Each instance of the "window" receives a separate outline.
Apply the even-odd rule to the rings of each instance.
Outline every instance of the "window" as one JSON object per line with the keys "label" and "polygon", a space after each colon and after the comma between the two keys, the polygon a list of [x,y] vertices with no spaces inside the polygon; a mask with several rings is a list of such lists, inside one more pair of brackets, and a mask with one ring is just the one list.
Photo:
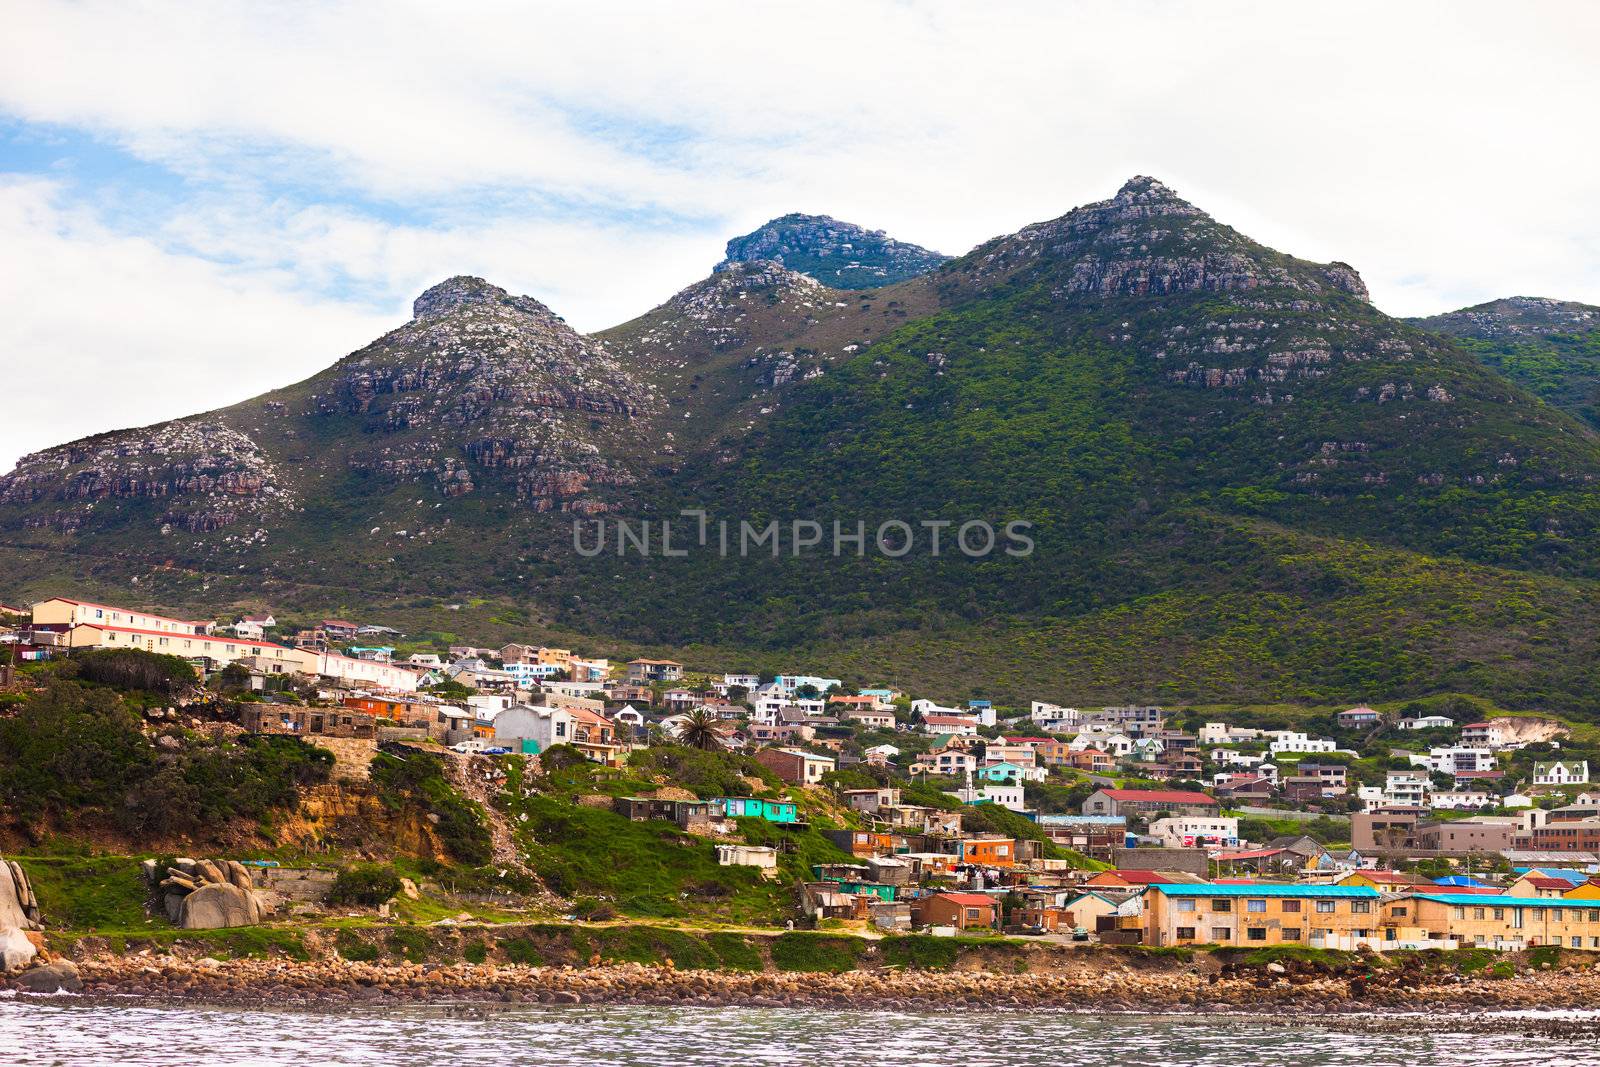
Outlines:
{"label": "window", "polygon": [[1579,936],[1571,936],[1570,941],[1571,947],[1575,949],[1582,947],[1582,938]]}
{"label": "window", "polygon": [[1284,927],[1281,931],[1281,939],[1285,941],[1297,941],[1301,939],[1302,930],[1297,927]]}
{"label": "window", "polygon": [[1316,911],[1319,913],[1334,913],[1336,910],[1336,901],[1325,899],[1316,901]]}
{"label": "window", "polygon": [[1212,940],[1216,942],[1231,941],[1231,929],[1224,927],[1213,927],[1211,931]]}
{"label": "window", "polygon": [[1197,904],[1193,898],[1179,898],[1174,903],[1176,911],[1183,912],[1194,912]]}
{"label": "window", "polygon": [[979,921],[981,917],[980,909],[976,908],[968,908],[966,911],[966,916],[968,921]]}
{"label": "window", "polygon": [[1281,910],[1285,913],[1301,913],[1301,900],[1284,900],[1281,906]]}
{"label": "window", "polygon": [[1247,930],[1247,939],[1253,941],[1265,941],[1267,932],[1265,927],[1252,927]]}
{"label": "window", "polygon": [[1364,900],[1352,901],[1352,913],[1361,914],[1368,914],[1371,910],[1371,902]]}
{"label": "window", "polygon": [[1176,928],[1175,935],[1177,940],[1194,940],[1196,935],[1195,927],[1180,927]]}
{"label": "window", "polygon": [[1247,902],[1247,912],[1252,913],[1265,913],[1267,910],[1267,903],[1265,899],[1249,899]]}
{"label": "window", "polygon": [[1600,909],[1589,909],[1587,917],[1589,922],[1600,922]]}
{"label": "window", "polygon": [[1458,906],[1452,909],[1453,918],[1457,920],[1465,920],[1465,908]]}
{"label": "window", "polygon": [[1212,909],[1217,912],[1224,913],[1232,911],[1232,900],[1227,898],[1214,898],[1212,901]]}
{"label": "window", "polygon": [[1486,909],[1481,907],[1473,908],[1473,920],[1482,920],[1486,918]]}
{"label": "window", "polygon": [[1504,920],[1504,913],[1505,909],[1497,907],[1493,909],[1493,918],[1496,920]]}
{"label": "window", "polygon": [[1392,908],[1391,914],[1396,917],[1405,917],[1408,913],[1408,909],[1403,906],[1400,906]]}
{"label": "window", "polygon": [[1565,910],[1559,907],[1552,909],[1552,917],[1553,921],[1559,922],[1563,921],[1563,911]]}

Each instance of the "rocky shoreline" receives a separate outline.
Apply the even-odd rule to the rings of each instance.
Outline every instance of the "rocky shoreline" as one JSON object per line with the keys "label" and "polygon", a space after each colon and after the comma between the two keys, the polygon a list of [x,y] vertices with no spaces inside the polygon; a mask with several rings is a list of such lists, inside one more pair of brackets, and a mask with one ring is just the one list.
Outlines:
{"label": "rocky shoreline", "polygon": [[[60,988],[87,996],[234,1006],[310,1007],[373,1004],[581,1004],[793,1007],[822,1009],[925,1010],[958,1008],[1088,1010],[1100,1012],[1292,1014],[1292,1018],[1402,1012],[1459,1017],[1511,1010],[1592,1009],[1600,1000],[1600,969],[1570,967],[1496,979],[1417,972],[1415,968],[1391,967],[1350,975],[1295,971],[1277,965],[1251,970],[1139,969],[1117,966],[1010,974],[981,971],[857,970],[840,973],[698,971],[635,963],[553,967],[509,965],[371,963],[340,960],[194,959],[166,956],[116,956],[53,964]],[[23,994],[53,992],[50,981],[6,982]],[[1508,1026],[1571,1022],[1559,1020],[1517,1020]]]}

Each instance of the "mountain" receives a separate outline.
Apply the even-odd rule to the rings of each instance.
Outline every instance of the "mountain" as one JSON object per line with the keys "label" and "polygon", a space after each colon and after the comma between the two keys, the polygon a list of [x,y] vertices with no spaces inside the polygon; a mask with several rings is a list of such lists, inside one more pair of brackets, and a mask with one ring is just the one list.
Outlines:
{"label": "mountain", "polygon": [[[28,458],[0,484],[0,587],[7,598],[78,582],[178,608],[263,600],[280,609],[374,611],[414,632],[508,640],[543,633],[585,636],[616,652],[669,651],[693,663],[824,668],[860,682],[878,678],[948,694],[1021,699],[1048,693],[1079,700],[1339,701],[1464,690],[1513,704],[1599,714],[1600,437],[1486,366],[1456,339],[1381,314],[1348,264],[1305,261],[1250,241],[1150,177],[1138,177],[1107,199],[987,242],[963,256],[879,289],[843,291],[767,256],[731,262],[635,320],[585,338],[542,305],[475,279],[453,278],[419,297],[413,320],[305,382],[214,413],[61,446]],[[790,536],[809,523],[864,534],[836,555]],[[1004,533],[993,551],[969,557],[958,538],[974,522]],[[653,524],[653,552],[630,550],[616,523]],[[899,522],[917,543],[901,556],[870,536]],[[777,521],[785,541],[738,547],[744,522],[758,533]]]}
{"label": "mountain", "polygon": [[725,259],[714,268],[719,272],[735,264],[769,261],[811,277],[832,288],[849,290],[880,288],[934,270],[950,257],[887,237],[881,230],[875,231],[825,216],[790,214],[772,220],[748,234],[728,241]]}
{"label": "mountain", "polygon": [[1486,365],[1550,402],[1600,429],[1600,307],[1536,297],[1510,297],[1435,316],[1408,320],[1421,328],[1454,338]]}

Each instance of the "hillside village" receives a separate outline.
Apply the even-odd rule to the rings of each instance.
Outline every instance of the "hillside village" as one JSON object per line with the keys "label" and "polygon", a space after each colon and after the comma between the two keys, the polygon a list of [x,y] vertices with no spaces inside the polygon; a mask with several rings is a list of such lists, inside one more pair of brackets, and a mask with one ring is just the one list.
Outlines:
{"label": "hillside village", "polygon": [[[1140,704],[1077,708],[1040,700],[1016,709],[803,673],[770,676],[650,657],[618,662],[542,645],[421,647],[390,626],[331,618],[290,623],[263,612],[221,620],[178,619],[143,609],[57,596],[25,607],[0,607],[0,716],[23,717],[66,664],[107,656],[170,657],[194,677],[181,697],[142,704],[146,733],[173,749],[187,736],[296,739],[332,752],[336,777],[369,778],[387,788],[412,774],[409,797],[431,797],[420,838],[463,867],[527,868],[526,890],[577,919],[660,916],[765,927],[1035,937],[1067,944],[1298,946],[1321,949],[1600,948],[1600,783],[1589,785],[1597,750],[1590,728],[1536,715],[1492,715],[1465,697],[1326,711],[1168,709]],[[345,872],[265,862],[178,860],[167,874],[145,861],[155,907],[182,928],[247,926],[315,909]],[[627,880],[647,863],[677,871],[646,891]],[[387,893],[369,900],[389,916]]]}

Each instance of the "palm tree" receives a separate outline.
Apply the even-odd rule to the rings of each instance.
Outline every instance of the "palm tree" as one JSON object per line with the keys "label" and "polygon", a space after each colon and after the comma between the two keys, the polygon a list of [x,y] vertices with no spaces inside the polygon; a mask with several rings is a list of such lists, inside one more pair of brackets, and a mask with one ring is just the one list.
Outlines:
{"label": "palm tree", "polygon": [[680,722],[678,729],[678,740],[685,745],[707,751],[718,751],[724,747],[724,738],[717,718],[703,707],[696,707],[685,714]]}

